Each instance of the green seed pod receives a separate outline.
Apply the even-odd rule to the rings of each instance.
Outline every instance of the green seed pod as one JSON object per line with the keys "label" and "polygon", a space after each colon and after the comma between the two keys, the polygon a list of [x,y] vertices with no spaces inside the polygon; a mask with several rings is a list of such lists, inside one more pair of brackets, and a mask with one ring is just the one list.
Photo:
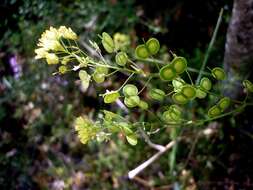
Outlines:
{"label": "green seed pod", "polygon": [[182,113],[181,112],[180,108],[176,105],[171,105],[169,109],[171,112],[170,114],[172,119],[175,121],[179,121],[181,118]]}
{"label": "green seed pod", "polygon": [[169,123],[170,122],[176,122],[180,121],[181,117],[181,112],[178,106],[174,105],[173,105],[169,107],[169,110],[165,111],[162,116],[162,117],[164,121]]}
{"label": "green seed pod", "polygon": [[149,53],[145,45],[143,43],[142,45],[138,45],[135,50],[135,54],[137,58],[144,59],[146,59],[149,55]]}
{"label": "green seed pod", "polygon": [[148,109],[148,103],[144,101],[140,100],[139,105],[138,105],[141,109],[146,110]]}
{"label": "green seed pod", "polygon": [[171,64],[169,64],[164,66],[160,69],[159,74],[161,79],[165,81],[170,81],[176,78],[177,76],[177,74],[173,67],[172,68]]}
{"label": "green seed pod", "polygon": [[186,70],[187,66],[187,60],[183,57],[175,57],[172,61],[171,63],[173,67],[177,74],[181,74]]}
{"label": "green seed pod", "polygon": [[176,92],[178,93],[173,94],[172,98],[175,103],[180,104],[185,104],[189,101],[187,97],[181,93],[180,92]]}
{"label": "green seed pod", "polygon": [[200,99],[202,99],[206,97],[207,95],[207,93],[203,91],[201,87],[198,87],[196,90],[196,97]]}
{"label": "green seed pod", "polygon": [[162,114],[162,118],[165,122],[170,123],[172,120],[173,122],[173,120],[171,116],[171,112],[172,111],[168,110],[166,111]]}
{"label": "green seed pod", "polygon": [[110,35],[108,33],[104,32],[102,34],[102,44],[104,48],[108,53],[112,53],[113,52],[115,47],[114,42]]}
{"label": "green seed pod", "polygon": [[159,89],[151,89],[150,93],[149,91],[149,96],[153,99],[160,101],[164,101],[163,100],[165,96],[165,92]]}
{"label": "green seed pod", "polygon": [[195,88],[191,85],[186,85],[182,87],[181,93],[186,97],[188,98],[186,99],[191,99],[195,97],[196,93],[196,92]]}
{"label": "green seed pod", "polygon": [[221,68],[220,67],[217,67],[213,68],[211,72],[213,77],[218,80],[224,80],[226,77],[225,71]]}
{"label": "green seed pod", "polygon": [[139,96],[129,96],[131,97],[126,97],[124,98],[124,102],[127,107],[132,108],[138,106],[140,102],[140,100]]}
{"label": "green seed pod", "polygon": [[221,110],[222,112],[229,107],[231,101],[229,97],[225,97],[223,98],[219,101],[217,105]]}
{"label": "green seed pod", "polygon": [[119,92],[117,91],[109,91],[111,92],[106,92],[108,93],[104,94],[104,102],[107,103],[111,103],[116,101],[120,96]]}
{"label": "green seed pod", "polygon": [[252,82],[248,80],[244,80],[243,83],[243,85],[246,89],[247,90],[252,93],[253,91],[253,86]]}
{"label": "green seed pod", "polygon": [[115,56],[115,60],[118,65],[123,66],[127,63],[128,59],[128,57],[126,53],[124,52],[120,52],[116,54],[118,55]]}
{"label": "green seed pod", "polygon": [[105,78],[105,75],[103,74],[97,73],[99,72],[94,72],[92,75],[93,80],[97,83],[100,83],[104,82]]}
{"label": "green seed pod", "polygon": [[207,91],[208,91],[212,88],[212,84],[210,80],[208,78],[204,77],[203,77],[200,82],[200,87]]}
{"label": "green seed pod", "polygon": [[90,76],[88,74],[85,70],[80,70],[79,73],[79,77],[81,81],[83,81],[90,80]]}
{"label": "green seed pod", "polygon": [[182,78],[178,77],[176,79],[172,80],[172,84],[174,88],[175,93],[176,92],[180,92],[182,88],[185,84],[185,82]]}
{"label": "green seed pod", "polygon": [[128,84],[123,87],[123,92],[124,96],[128,97],[131,96],[136,96],[138,94],[138,90],[136,86],[132,84]]}
{"label": "green seed pod", "polygon": [[210,118],[215,117],[221,114],[221,111],[219,107],[215,105],[216,106],[211,107],[208,111],[208,115]]}
{"label": "green seed pod", "polygon": [[146,47],[151,55],[153,55],[157,54],[160,48],[160,44],[158,40],[155,38],[150,38],[146,43]]}
{"label": "green seed pod", "polygon": [[97,73],[107,75],[109,71],[108,67],[107,67],[100,66],[96,67],[95,73],[96,71]]}

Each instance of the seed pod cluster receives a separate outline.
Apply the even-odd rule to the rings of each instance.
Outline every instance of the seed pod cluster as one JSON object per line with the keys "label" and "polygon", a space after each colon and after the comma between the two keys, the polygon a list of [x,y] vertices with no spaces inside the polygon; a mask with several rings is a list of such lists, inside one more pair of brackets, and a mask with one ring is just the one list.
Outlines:
{"label": "seed pod cluster", "polygon": [[175,122],[179,122],[182,116],[182,114],[180,108],[176,105],[171,105],[167,111],[166,111],[162,114],[162,118],[166,123]]}
{"label": "seed pod cluster", "polygon": [[175,57],[172,61],[171,63],[166,65],[161,68],[159,74],[160,74],[160,78],[165,81],[171,81],[176,78],[186,70],[187,66],[187,62],[185,58],[183,57]]}
{"label": "seed pod cluster", "polygon": [[181,88],[181,91],[179,91],[174,94],[173,94],[172,98],[175,103],[180,104],[185,104],[189,102],[190,100],[194,99],[196,95],[196,91],[194,86],[192,85],[187,84],[185,85]]}
{"label": "seed pod cluster", "polygon": [[223,98],[215,105],[211,107],[208,111],[208,115],[210,118],[218,116],[226,110],[229,106],[231,101],[230,98],[226,97]]}
{"label": "seed pod cluster", "polygon": [[155,38],[151,38],[144,44],[138,45],[135,50],[135,54],[137,58],[144,59],[148,58],[149,56],[157,54],[160,48],[160,44],[158,40]]}
{"label": "seed pod cluster", "polygon": [[200,82],[200,84],[197,88],[196,93],[196,97],[201,99],[205,98],[207,94],[206,92],[210,90],[211,90],[212,86],[212,84],[210,80],[211,79],[206,78],[208,77],[203,77]]}

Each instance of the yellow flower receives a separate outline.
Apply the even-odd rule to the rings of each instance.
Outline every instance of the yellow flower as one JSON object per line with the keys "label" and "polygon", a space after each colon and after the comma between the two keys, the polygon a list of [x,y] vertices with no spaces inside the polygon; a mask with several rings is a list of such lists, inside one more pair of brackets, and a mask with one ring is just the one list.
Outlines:
{"label": "yellow flower", "polygon": [[59,51],[63,51],[64,49],[60,43],[59,40],[60,36],[57,29],[56,29],[52,27],[50,27],[50,29],[45,31],[41,36],[41,38],[39,40],[38,46],[43,48],[48,51],[48,50]]}
{"label": "yellow flower", "polygon": [[74,40],[78,39],[77,38],[77,34],[73,32],[71,28],[68,28],[64,26],[60,26],[60,28],[58,30],[59,35],[63,37],[64,38]]}
{"label": "yellow flower", "polygon": [[39,47],[43,47],[44,49],[48,51],[48,50],[59,51],[63,51],[64,49],[61,45],[59,41],[49,39],[45,38],[41,38],[39,41],[38,45]]}
{"label": "yellow flower", "polygon": [[36,55],[35,58],[36,59],[38,59],[45,58],[48,53],[44,48],[39,48],[35,50]]}
{"label": "yellow flower", "polygon": [[96,138],[97,132],[98,134],[98,129],[96,125],[94,125],[94,123],[87,118],[83,117],[77,117],[75,123],[75,131],[77,131],[78,135],[79,138],[82,143],[85,144],[91,140]]}
{"label": "yellow flower", "polygon": [[48,64],[58,64],[59,63],[59,59],[58,58],[55,54],[51,53],[48,53],[46,56],[46,60]]}

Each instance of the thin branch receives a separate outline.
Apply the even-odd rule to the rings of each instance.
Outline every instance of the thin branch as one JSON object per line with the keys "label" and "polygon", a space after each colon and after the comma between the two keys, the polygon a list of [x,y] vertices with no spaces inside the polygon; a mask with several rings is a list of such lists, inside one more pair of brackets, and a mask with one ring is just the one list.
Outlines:
{"label": "thin branch", "polygon": [[196,81],[196,85],[199,84],[200,80],[202,76],[202,72],[204,71],[206,65],[211,51],[217,36],[218,31],[222,20],[223,12],[223,7],[220,11],[218,19],[216,24],[215,29],[210,42],[204,58],[199,74]]}
{"label": "thin branch", "polygon": [[162,150],[153,155],[153,156],[144,162],[134,169],[129,172],[128,173],[129,180],[130,179],[132,179],[141,172],[147,167],[160,157],[162,155],[173,147],[176,143],[176,142],[180,140],[181,139],[176,139],[178,140],[174,140],[169,143],[164,147],[166,148]]}
{"label": "thin branch", "polygon": [[165,147],[161,145],[153,143],[143,129],[139,127],[138,129],[140,132],[146,143],[151,147],[159,151],[164,151],[165,149]]}

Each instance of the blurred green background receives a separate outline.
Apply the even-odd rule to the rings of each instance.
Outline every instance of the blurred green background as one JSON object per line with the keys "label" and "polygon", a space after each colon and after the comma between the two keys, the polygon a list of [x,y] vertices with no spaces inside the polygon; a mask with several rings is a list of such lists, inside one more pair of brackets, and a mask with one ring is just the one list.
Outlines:
{"label": "blurred green background", "polygon": [[[252,165],[252,161],[246,161],[251,155],[245,150],[238,155],[231,152],[231,146],[243,140],[244,144],[252,144],[252,138],[241,136],[237,137],[238,129],[231,127],[230,131],[221,131],[210,141],[202,138],[195,149],[194,158],[189,166],[178,165],[178,171],[183,171],[187,173],[187,181],[182,173],[178,173],[178,177],[169,175],[168,155],[165,155],[143,172],[141,176],[143,181],[131,181],[127,179],[127,172],[152,155],[155,152],[140,141],[136,147],[129,146],[120,136],[112,141],[100,144],[94,143],[84,145],[79,142],[73,128],[74,117],[83,114],[93,115],[100,110],[101,101],[97,96],[93,86],[88,92],[83,93],[75,82],[77,75],[52,76],[52,69],[40,61],[34,61],[34,51],[38,39],[43,31],[52,26],[57,27],[63,25],[71,27],[79,36],[79,44],[86,42],[90,39],[98,39],[97,35],[105,31],[111,34],[118,32],[129,34],[132,40],[153,36],[159,39],[161,43],[178,54],[186,57],[192,67],[199,69],[216,23],[220,9],[224,8],[223,20],[208,65],[222,64],[227,28],[233,4],[232,0],[208,0],[204,1],[172,0],[163,1],[139,0],[64,0],[60,1],[48,0],[1,0],[0,5],[0,150],[0,190],[67,189],[79,190],[84,189],[100,190],[115,189],[178,189],[174,182],[187,183],[187,189],[226,189],[229,183],[246,183],[248,177],[253,176],[252,170],[246,170]],[[155,141],[165,145],[168,136],[165,132],[153,137]],[[186,159],[190,146],[182,144],[182,150],[179,154],[179,159]],[[225,126],[235,122],[235,118],[220,124]]]}

